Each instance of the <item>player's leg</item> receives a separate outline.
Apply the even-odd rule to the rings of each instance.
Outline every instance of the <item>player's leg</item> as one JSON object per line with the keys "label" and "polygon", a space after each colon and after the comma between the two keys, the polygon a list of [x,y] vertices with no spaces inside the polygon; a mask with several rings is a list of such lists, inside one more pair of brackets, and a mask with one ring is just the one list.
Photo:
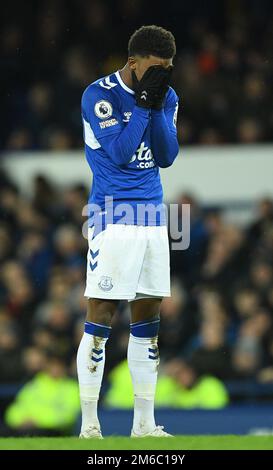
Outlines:
{"label": "player's leg", "polygon": [[154,401],[159,361],[158,343],[157,345],[159,326],[159,311],[161,302],[160,298],[146,298],[131,302],[131,316],[130,335],[128,347],[128,363],[132,379],[134,392],[134,417],[132,435],[137,435],[148,434],[154,431],[156,427],[154,416]]}
{"label": "player's leg", "polygon": [[97,409],[103,374],[105,361],[105,346],[111,330],[111,321],[116,309],[117,301],[104,299],[88,299],[87,315],[84,332],[78,351],[77,358],[77,365],[80,393],[82,416],[82,424],[80,437],[100,437],[101,435],[99,422],[97,414]]}
{"label": "player's leg", "polygon": [[169,436],[160,425],[156,427],[154,417],[154,401],[159,361],[158,338],[160,319],[159,315],[161,300],[164,297],[170,295],[169,251],[168,239],[166,227],[161,226],[157,227],[145,227],[147,236],[147,243],[142,266],[138,282],[136,299],[131,304],[131,312],[132,312],[129,343],[128,350],[128,361],[132,379],[135,399],[134,410],[134,420],[132,432],[132,436],[137,437],[141,437],[146,435],[161,436]]}
{"label": "player's leg", "polygon": [[[102,380],[105,358],[105,345],[111,330],[111,319],[116,309],[117,303],[120,299],[133,299],[135,296],[137,283],[142,265],[142,260],[145,249],[141,240],[135,240],[136,227],[132,226],[114,225],[109,225],[95,237],[93,228],[89,230],[89,247],[87,259],[87,272],[85,296],[89,298],[87,318],[84,334],[78,352],[77,361],[82,411],[82,435],[89,434],[88,428],[100,435],[100,430],[97,415],[97,403]],[[132,254],[132,242],[135,250]],[[124,260],[126,255],[126,263]]]}

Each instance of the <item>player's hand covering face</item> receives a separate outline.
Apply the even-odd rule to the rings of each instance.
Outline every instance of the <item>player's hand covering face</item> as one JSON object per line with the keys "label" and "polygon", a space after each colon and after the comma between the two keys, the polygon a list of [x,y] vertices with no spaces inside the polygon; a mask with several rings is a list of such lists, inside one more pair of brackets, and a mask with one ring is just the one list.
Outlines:
{"label": "player's hand covering face", "polygon": [[164,104],[164,99],[169,86],[172,72],[173,66],[166,68],[160,65],[151,65],[146,71],[140,80],[138,80],[134,71],[132,73],[133,87],[135,91],[135,96],[137,105],[141,107],[146,108],[161,109]]}

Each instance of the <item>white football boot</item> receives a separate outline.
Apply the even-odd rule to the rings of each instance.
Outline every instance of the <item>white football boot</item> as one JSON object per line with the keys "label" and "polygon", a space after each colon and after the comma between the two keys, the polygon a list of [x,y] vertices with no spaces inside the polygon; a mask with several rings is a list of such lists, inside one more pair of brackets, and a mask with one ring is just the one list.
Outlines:
{"label": "white football boot", "polygon": [[155,437],[173,437],[172,435],[164,431],[164,426],[159,426],[159,425],[155,427],[154,430],[149,432],[140,434],[135,432],[136,431],[132,430],[131,435],[132,438],[136,438]]}
{"label": "white football boot", "polygon": [[101,433],[101,430],[99,426],[93,425],[94,426],[89,426],[86,430],[82,431],[79,436],[80,439],[88,439],[92,438],[103,439],[103,437]]}

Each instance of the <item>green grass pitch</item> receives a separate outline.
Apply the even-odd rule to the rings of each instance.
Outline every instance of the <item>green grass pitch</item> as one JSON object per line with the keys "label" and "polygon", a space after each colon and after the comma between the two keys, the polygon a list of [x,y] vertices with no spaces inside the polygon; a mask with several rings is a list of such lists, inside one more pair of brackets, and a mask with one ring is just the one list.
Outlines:
{"label": "green grass pitch", "polygon": [[242,436],[227,435],[223,436],[177,436],[173,438],[154,438],[132,439],[124,437],[108,437],[102,440],[93,439],[83,440],[75,438],[0,438],[0,450],[126,450],[191,450],[273,450],[273,436]]}

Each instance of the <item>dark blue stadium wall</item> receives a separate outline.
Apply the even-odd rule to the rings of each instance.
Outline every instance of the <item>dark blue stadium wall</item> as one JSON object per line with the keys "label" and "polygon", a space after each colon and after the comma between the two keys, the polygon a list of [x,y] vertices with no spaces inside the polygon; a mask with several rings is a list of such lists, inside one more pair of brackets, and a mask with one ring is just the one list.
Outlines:
{"label": "dark blue stadium wall", "polygon": [[[180,410],[161,410],[156,412],[156,421],[160,424],[164,424],[166,430],[171,433],[183,435],[206,434],[234,434],[273,433],[273,405],[241,405],[239,406],[231,406],[221,410],[214,411],[194,410],[190,411]],[[101,410],[100,415],[102,428],[104,435],[129,435],[131,427],[133,415],[131,411],[117,410]]]}

